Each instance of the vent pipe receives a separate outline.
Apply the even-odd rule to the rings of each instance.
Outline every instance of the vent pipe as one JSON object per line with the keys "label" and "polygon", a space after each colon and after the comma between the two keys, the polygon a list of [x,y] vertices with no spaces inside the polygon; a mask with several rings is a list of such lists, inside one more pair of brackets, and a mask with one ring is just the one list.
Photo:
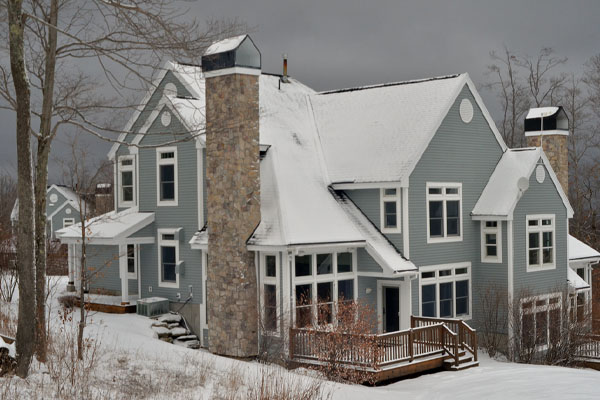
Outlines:
{"label": "vent pipe", "polygon": [[289,82],[288,77],[287,67],[288,65],[287,54],[284,54],[282,55],[283,59],[283,74],[281,80],[283,83],[287,83]]}

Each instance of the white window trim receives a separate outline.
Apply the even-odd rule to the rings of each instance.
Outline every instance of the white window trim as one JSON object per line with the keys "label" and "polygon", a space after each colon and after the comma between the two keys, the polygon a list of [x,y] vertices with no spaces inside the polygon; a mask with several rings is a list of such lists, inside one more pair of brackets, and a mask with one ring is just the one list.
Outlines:
{"label": "white window trim", "polygon": [[[486,263],[502,263],[502,221],[496,220],[481,220],[481,262]],[[485,235],[487,234],[495,234],[496,238],[497,256],[495,257],[486,256],[486,246]],[[486,227],[486,222],[497,222],[497,227]]]}
{"label": "white window trim", "polygon": [[179,265],[180,261],[179,252],[179,241],[176,239],[174,240],[163,240],[162,235],[167,234],[173,234],[177,238],[177,235],[180,230],[179,228],[175,228],[171,229],[157,229],[158,241],[158,286],[168,288],[179,288],[179,274],[176,269],[176,282],[168,282],[162,281],[162,257],[161,246],[171,246],[175,247],[176,251],[176,265]]}
{"label": "white window trim", "polygon": [[[126,253],[125,255],[127,263],[126,262],[128,279],[137,279],[137,274],[139,266],[139,245],[128,243],[127,245],[126,243]],[[129,256],[127,251],[128,249],[127,248],[130,244],[134,246],[134,272],[129,272],[128,267],[128,262]]]}
{"label": "white window trim", "polygon": [[[156,149],[156,184],[157,206],[178,206],[178,158],[177,149],[176,145],[171,147],[161,147]],[[160,200],[160,165],[169,165],[174,164],[174,200]],[[161,159],[161,153],[168,153],[173,151],[174,155],[174,158],[166,159]]]}
{"label": "white window trim", "polygon": [[[523,335],[523,316],[525,315],[534,314],[534,341],[536,338],[536,331],[535,314],[538,312],[547,312],[547,318],[546,324],[547,330],[547,335],[546,339],[547,344],[536,346],[536,350],[546,350],[550,341],[550,311],[562,308],[562,293],[558,292],[556,293],[552,293],[525,298],[521,299],[521,306],[520,310],[521,316],[521,335]],[[532,302],[532,306],[526,314],[523,309],[523,303]],[[542,306],[537,306],[535,302],[545,300],[546,304]],[[550,298],[558,298],[558,302],[550,305]],[[562,311],[560,315],[561,320],[559,325],[562,326]]]}
{"label": "white window trim", "polygon": [[[435,284],[436,288],[436,316],[438,319],[440,314],[439,293],[439,283],[454,282],[453,287],[453,312],[454,318],[465,320],[472,320],[472,290],[473,286],[471,262],[463,262],[461,263],[443,264],[441,265],[427,266],[419,268],[419,283],[418,296],[419,300],[418,305],[418,315],[422,315],[422,286],[425,286]],[[464,280],[469,280],[469,302],[468,304],[469,310],[468,314],[464,315],[456,316],[456,281],[461,281]],[[435,277],[423,279],[420,274],[424,272],[435,272]],[[452,269],[452,275],[440,277],[438,271]],[[467,274],[455,275],[455,269],[467,268]]]}
{"label": "white window trim", "polygon": [[[526,258],[527,272],[532,272],[556,269],[556,219],[554,214],[535,214],[533,215],[527,215],[525,220],[526,236],[525,256]],[[540,235],[540,249],[539,260],[541,264],[537,265],[529,265],[529,232],[552,232],[552,237],[553,241],[552,246],[552,250],[553,259],[551,264],[543,264],[543,235]],[[552,225],[545,227],[541,225],[541,219],[552,219]],[[529,220],[539,220],[538,226],[534,227],[529,227]]]}
{"label": "white window trim", "polygon": [[[282,316],[280,311],[281,299],[279,282],[281,274],[280,261],[278,253],[261,253],[260,263],[261,269],[260,301],[263,321],[263,326],[267,326],[264,322],[265,314],[264,303],[264,285],[274,285],[276,288],[276,327],[274,331],[269,331],[265,329],[262,333],[265,335],[280,337],[282,332],[280,332],[281,326],[280,321]],[[270,277],[266,275],[266,256],[273,256],[276,260],[276,272],[275,277]]]}
{"label": "white window trim", "polygon": [[[463,232],[464,228],[463,223],[463,215],[462,208],[463,204],[462,199],[462,183],[440,182],[426,182],[426,209],[427,243],[441,243],[458,242],[463,240]],[[442,237],[436,237],[432,238],[430,235],[429,201],[434,200],[443,201],[443,216],[442,214],[443,225],[442,229],[443,235]],[[459,200],[459,236],[447,236],[446,223],[447,216],[446,213],[446,200]],[[447,188],[458,188],[458,195],[448,195],[443,193],[439,195],[429,195],[429,188],[442,188],[443,192]]]}
{"label": "white window trim", "polygon": [[[382,233],[401,233],[402,222],[401,203],[401,188],[380,188],[380,223]],[[385,214],[384,203],[396,201],[396,228],[385,228]],[[385,195],[385,189],[396,189],[396,195]]]}
{"label": "white window trim", "polygon": [[[358,291],[357,254],[356,249],[335,250],[329,251],[325,249],[321,251],[309,252],[302,254],[302,252],[291,256],[292,260],[291,265],[292,289],[292,296],[291,300],[292,308],[292,326],[296,326],[296,285],[311,284],[312,305],[313,320],[317,321],[318,316],[317,309],[317,284],[325,282],[333,282],[333,301],[334,305],[338,302],[338,281],[353,279],[353,300],[357,301]],[[311,275],[299,277],[295,277],[295,255],[296,256],[309,255],[312,257],[312,268]],[[333,258],[332,263],[332,274],[327,274],[317,275],[316,270],[316,258],[317,254],[332,254]],[[337,253],[352,253],[352,272],[337,273]],[[334,306],[334,315],[332,315],[332,320],[336,321],[335,308]]]}
{"label": "white window trim", "polygon": [[[136,161],[134,155],[123,155],[118,158],[117,168],[118,190],[118,206],[121,208],[127,208],[135,206],[137,199],[137,184]],[[132,194],[132,201],[123,201],[122,172],[132,171],[132,183],[133,187]],[[123,160],[132,160],[132,165],[127,166],[123,166],[122,163]]]}
{"label": "white window trim", "polygon": [[[69,226],[74,225],[75,221],[74,218],[63,218],[63,228],[65,228]],[[68,222],[70,222],[70,224],[68,225],[64,225]]]}

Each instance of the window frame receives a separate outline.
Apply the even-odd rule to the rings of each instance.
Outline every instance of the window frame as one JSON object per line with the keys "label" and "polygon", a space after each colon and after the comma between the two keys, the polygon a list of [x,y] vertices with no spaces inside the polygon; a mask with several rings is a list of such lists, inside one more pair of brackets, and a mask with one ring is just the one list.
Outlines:
{"label": "window frame", "polygon": [[[551,334],[551,330],[550,311],[558,309],[560,310],[559,315],[561,319],[558,325],[562,327],[562,320],[563,316],[562,309],[562,293],[558,292],[554,293],[550,293],[521,299],[520,303],[521,325],[521,341],[525,340],[524,335],[523,320],[525,315],[533,315],[534,340],[537,340],[537,325],[536,314],[544,312],[546,313],[546,344],[540,345],[536,345],[536,350],[546,350],[550,342]],[[532,302],[532,307],[525,310],[523,308],[523,303]],[[557,302],[550,304],[550,298],[558,298]],[[539,306],[536,303],[540,301],[545,301],[546,304]]]}
{"label": "window frame", "polygon": [[[75,224],[75,219],[71,217],[72,218],[63,218],[63,228],[66,228]],[[70,221],[70,224],[68,225],[66,225],[67,221]]]}
{"label": "window frame", "polygon": [[[158,241],[157,239],[158,247],[158,286],[168,288],[179,288],[180,278],[178,268],[180,264],[179,242],[177,239],[177,235],[180,229],[157,229]],[[162,247],[175,247],[176,278],[176,282],[163,281],[162,276]],[[174,235],[174,239],[163,239],[163,235]]]}
{"label": "window frame", "polygon": [[[300,285],[311,285],[311,319],[313,324],[318,326],[318,308],[319,304],[326,304],[331,302],[318,303],[317,294],[318,296],[317,288],[319,283],[323,283],[332,282],[333,304],[333,310],[331,318],[334,324],[337,320],[336,306],[339,298],[339,281],[353,280],[353,301],[357,300],[358,294],[357,252],[355,248],[351,249],[330,249],[317,249],[309,251],[301,252],[292,255],[292,268],[291,272],[292,282],[292,293],[291,295],[293,308],[292,313],[292,326],[296,327],[296,287]],[[296,256],[304,256],[311,255],[312,269],[310,275],[297,277],[295,274],[296,260]],[[332,254],[332,272],[328,274],[317,274],[317,255]],[[338,253],[352,253],[352,271],[348,272],[338,272]],[[325,327],[330,324],[324,324]]]}
{"label": "window frame", "polygon": [[[481,220],[481,263],[502,263],[502,220]],[[494,257],[486,255],[487,249],[486,234],[496,234],[496,245],[497,255]],[[486,224],[488,222],[496,222],[498,226],[494,227],[487,227]]]}
{"label": "window frame", "polygon": [[[380,225],[382,233],[401,233],[401,191],[402,190],[399,186],[398,188],[380,188]],[[386,227],[385,222],[385,203],[388,203],[395,202],[396,206],[396,227]],[[392,195],[386,195],[385,191],[391,189],[396,190],[396,194]]]}
{"label": "window frame", "polygon": [[[118,157],[117,169],[118,187],[118,204],[120,208],[125,208],[132,207],[136,205],[137,198],[136,171],[136,164],[135,155],[123,155]],[[132,201],[125,201],[123,197],[123,181],[122,176],[123,172],[132,172]],[[132,161],[131,165],[123,165],[122,161],[128,160]]]}
{"label": "window frame", "polygon": [[[426,199],[425,203],[426,211],[426,219],[427,241],[428,244],[439,243],[459,242],[463,240],[463,232],[464,228],[463,223],[463,213],[462,208],[463,204],[462,199],[462,183],[458,182],[426,182]],[[443,235],[439,237],[431,237],[430,228],[430,209],[429,205],[430,201],[442,201],[442,231]],[[448,236],[447,231],[447,201],[456,201],[457,199],[459,203],[459,216],[458,220],[459,226],[459,235],[453,236]],[[430,188],[442,188],[442,194],[429,194]],[[445,194],[446,189],[458,189],[458,194]]]}
{"label": "window frame", "polygon": [[[527,272],[550,270],[556,269],[556,221],[555,214],[533,214],[531,215],[527,215],[525,219],[525,232],[526,244],[525,248],[526,268]],[[531,265],[529,261],[529,233],[538,233],[539,238],[538,259],[541,263],[537,264]],[[552,232],[552,255],[553,259],[551,264],[544,264],[543,259],[543,232]],[[546,225],[545,228],[542,224],[542,220],[547,220],[548,218],[552,221],[550,226]],[[538,219],[538,225],[533,227],[529,225],[529,221]]]}
{"label": "window frame", "polygon": [[[419,300],[418,315],[422,316],[422,286],[435,285],[435,303],[436,307],[435,318],[450,318],[468,320],[472,320],[472,306],[473,300],[472,296],[473,284],[471,262],[456,263],[430,266],[419,267],[419,278],[418,298]],[[452,299],[453,303],[452,310],[452,317],[440,317],[440,284],[447,283],[452,282]],[[468,280],[468,288],[468,314],[456,315],[456,301],[457,297],[456,286],[456,282]],[[434,272],[434,276],[429,278],[423,278],[421,273],[431,273]],[[440,276],[439,271],[446,271],[448,270],[452,271],[450,275]],[[467,269],[467,272],[463,274],[455,274],[458,269]]]}
{"label": "window frame", "polygon": [[[156,149],[156,192],[157,206],[178,206],[178,161],[177,146],[171,146],[169,147],[161,147]],[[174,200],[161,200],[161,192],[160,169],[162,165],[174,165]],[[161,156],[164,153],[171,153],[175,153],[173,158],[162,159]]]}
{"label": "window frame", "polygon": [[[280,286],[279,282],[281,271],[279,253],[261,253],[261,269],[260,301],[262,314],[261,315],[263,326],[262,334],[271,336],[280,337],[281,335],[281,326],[280,321],[282,317],[281,310],[280,311],[281,299]],[[265,317],[266,317],[264,300],[265,290],[265,285],[274,285],[276,289],[276,325],[275,330],[267,330],[266,327]],[[266,258],[270,256],[275,257],[276,262],[275,273],[275,277],[267,276],[267,267]]]}

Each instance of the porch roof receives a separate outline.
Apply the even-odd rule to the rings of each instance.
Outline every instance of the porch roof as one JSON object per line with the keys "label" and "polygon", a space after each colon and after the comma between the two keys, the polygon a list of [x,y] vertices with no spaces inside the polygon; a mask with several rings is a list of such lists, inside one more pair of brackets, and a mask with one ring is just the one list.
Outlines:
{"label": "porch roof", "polygon": [[[113,211],[91,219],[86,221],[86,227],[87,231],[86,236],[87,243],[94,244],[104,244],[108,245],[121,244],[123,239],[128,237],[136,232],[152,223],[155,217],[153,213],[143,212],[139,212],[136,206],[120,212]],[[56,231],[57,238],[63,243],[81,243],[81,223],[78,223]],[[139,243],[144,242],[144,239],[150,240],[150,238],[136,238]]]}
{"label": "porch roof", "polygon": [[574,237],[569,234],[568,243],[568,247],[569,261],[587,261],[596,262],[600,261],[600,252],[599,252],[590,246]]}
{"label": "porch roof", "polygon": [[569,267],[568,270],[568,274],[567,279],[569,284],[573,289],[578,290],[589,289],[590,285],[583,280],[573,269]]}

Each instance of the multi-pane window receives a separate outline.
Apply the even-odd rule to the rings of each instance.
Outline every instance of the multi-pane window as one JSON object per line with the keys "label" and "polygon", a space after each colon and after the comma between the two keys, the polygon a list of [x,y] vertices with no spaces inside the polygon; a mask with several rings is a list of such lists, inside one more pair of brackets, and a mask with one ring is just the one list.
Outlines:
{"label": "multi-pane window", "polygon": [[64,218],[63,221],[63,228],[69,227],[70,226],[74,224],[74,218]]}
{"label": "multi-pane window", "polygon": [[262,275],[261,279],[263,283],[262,299],[263,303],[263,318],[264,330],[269,333],[278,334],[278,306],[279,302],[278,283],[278,263],[277,256],[268,254],[263,256],[263,260]]}
{"label": "multi-pane window", "polygon": [[555,230],[554,215],[536,215],[527,217],[527,271],[540,269],[555,268]]}
{"label": "multi-pane window", "polygon": [[127,244],[127,270],[129,274],[135,274],[136,272],[136,250],[135,245],[131,244]]}
{"label": "multi-pane window", "polygon": [[425,267],[421,269],[420,282],[421,315],[427,317],[451,318],[458,317],[468,318],[470,315],[470,265],[465,263],[455,266]]}
{"label": "multi-pane window", "polygon": [[481,221],[481,258],[482,262],[488,262],[497,263],[502,262],[502,244],[501,221]]}
{"label": "multi-pane window", "polygon": [[559,340],[561,327],[561,301],[562,295],[558,293],[520,300],[521,301],[522,323],[521,328],[521,332],[523,344],[526,348],[545,348],[549,343],[553,343]]}
{"label": "multi-pane window", "polygon": [[451,241],[462,239],[461,223],[462,217],[461,209],[462,191],[462,184],[438,183],[427,183],[427,218],[428,242]]}
{"label": "multi-pane window", "polygon": [[400,188],[385,188],[380,191],[381,205],[381,230],[385,233],[397,233],[401,231],[400,218]]}
{"label": "multi-pane window", "polygon": [[354,302],[356,293],[355,287],[356,279],[355,253],[351,251],[342,252],[333,252],[298,255],[294,257],[294,269],[293,282],[295,294],[295,311],[294,316],[296,326],[303,327],[314,325],[326,325],[336,322],[337,310],[336,304]]}
{"label": "multi-pane window", "polygon": [[177,205],[177,194],[178,190],[177,175],[177,149],[173,147],[171,148],[161,148],[157,149],[157,185],[158,205]]}
{"label": "multi-pane window", "polygon": [[159,230],[159,241],[158,245],[159,251],[159,278],[160,276],[159,286],[174,287],[178,287],[179,281],[179,274],[177,268],[179,261],[179,244],[174,233],[166,232]]}
{"label": "multi-pane window", "polygon": [[119,169],[119,202],[120,206],[131,206],[134,204],[135,188],[135,169],[133,156],[120,156],[118,165]]}

